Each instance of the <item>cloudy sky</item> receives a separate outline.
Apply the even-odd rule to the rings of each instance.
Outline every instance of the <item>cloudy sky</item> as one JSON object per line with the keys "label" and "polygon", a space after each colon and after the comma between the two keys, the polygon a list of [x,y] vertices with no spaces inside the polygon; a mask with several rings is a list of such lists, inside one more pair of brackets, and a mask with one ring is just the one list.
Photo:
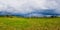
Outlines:
{"label": "cloudy sky", "polygon": [[[51,10],[55,11],[51,13],[55,13],[60,14],[60,0],[0,0],[0,12],[3,11],[9,12],[12,13],[17,13],[26,14],[31,13],[34,15],[34,16],[37,15],[39,16],[39,14],[35,13],[32,13],[32,12],[36,11],[34,12],[38,12],[39,11],[40,15],[41,15],[43,14],[41,13],[40,12],[44,11],[47,12],[45,10],[47,10],[48,11],[47,14],[49,11],[48,10],[52,9],[50,10],[53,11]],[[53,9],[54,9],[55,10],[53,10]]]}

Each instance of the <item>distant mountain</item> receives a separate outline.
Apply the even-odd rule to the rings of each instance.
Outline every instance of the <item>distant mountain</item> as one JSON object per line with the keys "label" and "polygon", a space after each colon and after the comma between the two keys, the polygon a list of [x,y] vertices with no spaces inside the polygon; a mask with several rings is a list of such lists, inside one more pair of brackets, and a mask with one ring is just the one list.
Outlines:
{"label": "distant mountain", "polygon": [[60,14],[57,13],[53,10],[55,9],[45,9],[47,10],[39,11],[40,10],[29,13],[25,14],[25,16],[37,16],[38,17],[50,15],[52,16],[56,16],[60,15]]}
{"label": "distant mountain", "polygon": [[47,15],[51,15],[55,16],[56,15],[60,15],[60,14],[57,13],[53,10],[55,9],[47,9],[45,10],[41,10],[43,11],[36,10],[32,12],[23,14],[24,13],[18,13],[17,11],[17,13],[4,11],[0,11],[0,15],[12,15],[24,17],[29,17],[33,16],[40,17]]}

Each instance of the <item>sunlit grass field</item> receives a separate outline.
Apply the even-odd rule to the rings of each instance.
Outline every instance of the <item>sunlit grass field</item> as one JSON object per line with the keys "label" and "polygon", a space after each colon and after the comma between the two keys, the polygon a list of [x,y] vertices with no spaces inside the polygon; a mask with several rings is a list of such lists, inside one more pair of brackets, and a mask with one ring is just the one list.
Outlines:
{"label": "sunlit grass field", "polygon": [[60,30],[60,18],[28,18],[16,17],[11,18],[9,17],[0,17],[0,30]]}

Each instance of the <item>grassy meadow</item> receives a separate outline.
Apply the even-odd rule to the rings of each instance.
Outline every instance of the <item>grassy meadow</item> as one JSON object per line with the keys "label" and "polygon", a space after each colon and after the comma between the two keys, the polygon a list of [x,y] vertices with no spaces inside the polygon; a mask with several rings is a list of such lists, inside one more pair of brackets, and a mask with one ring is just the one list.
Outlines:
{"label": "grassy meadow", "polygon": [[6,17],[0,17],[0,30],[60,30],[60,18],[25,18],[19,17],[21,18],[17,17],[12,17],[14,18]]}

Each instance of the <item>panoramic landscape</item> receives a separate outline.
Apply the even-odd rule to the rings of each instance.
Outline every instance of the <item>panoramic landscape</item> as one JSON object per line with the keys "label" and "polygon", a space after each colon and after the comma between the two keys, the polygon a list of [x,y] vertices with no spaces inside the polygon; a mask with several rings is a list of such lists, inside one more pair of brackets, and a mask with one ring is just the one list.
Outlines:
{"label": "panoramic landscape", "polygon": [[0,0],[0,30],[60,30],[60,0]]}

